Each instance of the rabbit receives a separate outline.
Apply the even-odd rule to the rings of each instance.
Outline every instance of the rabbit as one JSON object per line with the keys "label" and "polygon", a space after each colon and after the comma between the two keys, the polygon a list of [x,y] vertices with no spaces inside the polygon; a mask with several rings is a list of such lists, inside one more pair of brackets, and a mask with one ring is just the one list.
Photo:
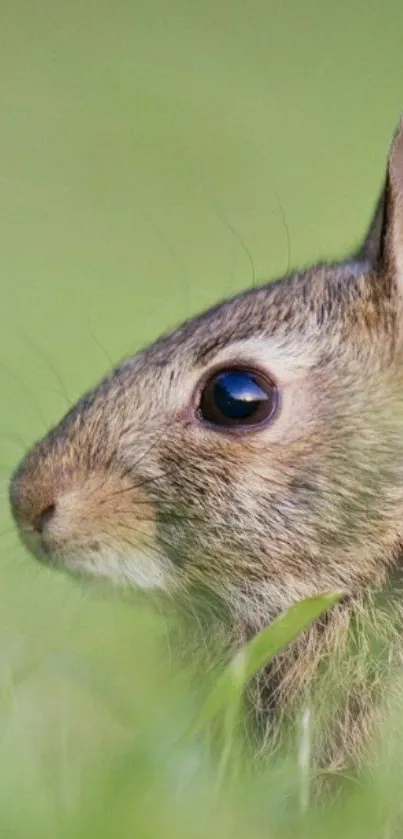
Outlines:
{"label": "rabbit", "polygon": [[[390,146],[385,183],[362,246],[338,264],[322,262],[220,302],[118,365],[24,456],[10,482],[10,507],[23,543],[38,560],[74,574],[95,576],[178,600],[212,601],[231,647],[252,636],[292,604],[312,595],[333,591],[341,593],[340,602],[264,669],[250,686],[250,707],[257,752],[275,749],[287,720],[314,693],[318,674],[322,671],[336,705],[313,746],[316,764],[332,771],[362,760],[381,723],[389,676],[397,669],[403,648],[400,570],[403,565],[403,116]],[[372,630],[384,655],[372,662],[370,637]]]}

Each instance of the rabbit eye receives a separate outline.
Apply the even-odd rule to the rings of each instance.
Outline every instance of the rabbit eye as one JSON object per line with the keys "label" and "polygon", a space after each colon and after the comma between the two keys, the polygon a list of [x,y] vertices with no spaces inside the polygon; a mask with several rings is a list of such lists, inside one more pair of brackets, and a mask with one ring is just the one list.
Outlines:
{"label": "rabbit eye", "polygon": [[265,423],[272,418],[276,411],[278,404],[278,392],[274,383],[260,372],[239,368],[233,368],[216,372],[207,382],[202,392],[199,408],[199,416],[205,421],[212,425],[235,429],[250,426],[255,426]]}

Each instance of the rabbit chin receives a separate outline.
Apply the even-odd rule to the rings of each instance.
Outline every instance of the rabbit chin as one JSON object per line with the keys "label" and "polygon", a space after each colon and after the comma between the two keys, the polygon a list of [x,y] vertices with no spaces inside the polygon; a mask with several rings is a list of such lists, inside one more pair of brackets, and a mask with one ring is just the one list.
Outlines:
{"label": "rabbit chin", "polygon": [[145,590],[167,590],[169,575],[166,560],[162,557],[155,557],[139,548],[131,548],[121,552],[112,548],[105,547],[97,551],[87,551],[56,555],[51,561],[56,567],[78,576],[89,576],[108,579],[115,584]]}

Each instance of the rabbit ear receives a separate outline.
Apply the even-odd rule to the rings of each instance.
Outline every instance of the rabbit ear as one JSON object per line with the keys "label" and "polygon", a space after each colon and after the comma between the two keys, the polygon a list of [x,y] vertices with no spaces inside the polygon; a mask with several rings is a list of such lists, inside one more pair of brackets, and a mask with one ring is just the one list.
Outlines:
{"label": "rabbit ear", "polygon": [[364,261],[373,264],[378,262],[381,254],[384,230],[385,206],[385,201],[387,189],[387,183],[385,183],[375,208],[371,222],[364,241],[359,249],[355,254],[355,258],[360,261]]}
{"label": "rabbit ear", "polygon": [[356,255],[357,259],[369,262],[373,267],[383,271],[387,270],[389,276],[403,286],[403,116],[402,116],[392,141],[390,148],[384,189],[379,198],[365,241]]}

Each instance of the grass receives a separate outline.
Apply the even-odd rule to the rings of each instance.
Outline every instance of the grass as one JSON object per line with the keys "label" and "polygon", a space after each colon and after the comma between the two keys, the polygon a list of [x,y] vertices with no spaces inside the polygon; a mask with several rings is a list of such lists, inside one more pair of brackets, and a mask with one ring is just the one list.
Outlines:
{"label": "grass", "polygon": [[[403,742],[401,721],[392,718],[394,747],[393,757],[378,753],[371,772],[344,779],[330,808],[311,798],[315,770],[310,761],[310,708],[302,714],[294,753],[276,755],[256,765],[243,738],[240,713],[245,683],[260,667],[335,601],[334,597],[314,598],[296,605],[242,648],[222,672],[202,672],[195,664],[179,665],[170,656],[166,619],[139,603],[134,619],[132,606],[91,592],[85,597],[86,617],[81,626],[76,623],[82,608],[82,593],[73,585],[67,604],[65,586],[51,574],[46,584],[42,579],[44,631],[55,620],[53,637],[30,638],[28,649],[39,647],[37,661],[26,660],[23,639],[2,632],[0,712],[0,818],[4,837],[24,837],[124,837],[194,839],[209,836],[225,839],[272,837],[389,837],[401,835],[402,813],[400,782]],[[61,603],[71,619],[68,646],[66,640],[68,626],[56,622]],[[97,618],[103,620],[90,639],[85,631]]]}
{"label": "grass", "polygon": [[381,182],[387,145],[403,103],[402,8],[393,0],[353,0],[330,5],[314,0],[191,1],[185,0],[72,0],[68,2],[14,0],[2,4],[0,15],[1,198],[0,431],[0,835],[6,839],[90,839],[116,836],[143,839],[255,839],[262,837],[388,838],[401,835],[401,720],[391,714],[393,751],[378,749],[371,771],[346,782],[331,810],[321,808],[311,795],[310,715],[302,715],[296,751],[288,757],[277,755],[258,768],[242,741],[239,724],[244,680],[297,626],[302,615],[285,617],[279,641],[278,624],[241,652],[225,673],[204,669],[199,662],[178,663],[171,645],[173,626],[149,603],[127,601],[35,566],[17,542],[7,508],[7,479],[23,451],[65,412],[66,408],[116,360],[154,338],[161,331],[229,293],[320,257],[344,254],[363,232]]}

